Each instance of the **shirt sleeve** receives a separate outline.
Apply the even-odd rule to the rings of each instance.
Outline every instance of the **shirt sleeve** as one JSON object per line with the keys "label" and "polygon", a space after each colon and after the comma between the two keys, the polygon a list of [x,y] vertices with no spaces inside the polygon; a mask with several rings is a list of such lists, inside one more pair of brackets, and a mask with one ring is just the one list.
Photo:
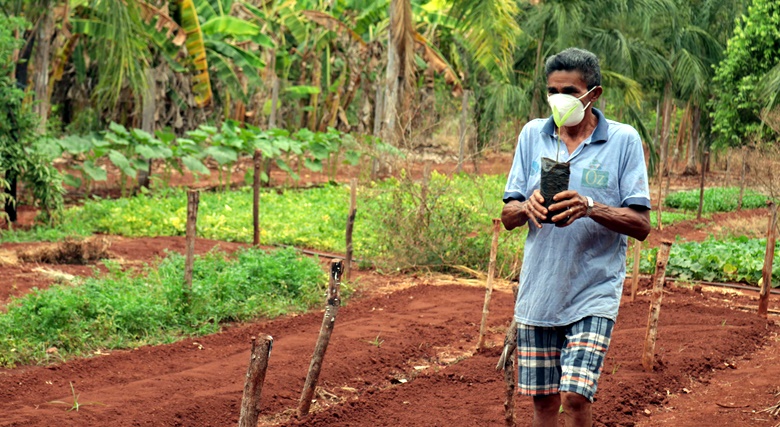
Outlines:
{"label": "shirt sleeve", "polygon": [[527,191],[527,174],[526,169],[530,167],[525,158],[524,141],[527,141],[528,127],[525,126],[518,137],[518,141],[512,165],[503,196],[504,203],[514,200],[520,201],[524,201],[528,198]]}
{"label": "shirt sleeve", "polygon": [[619,181],[620,189],[621,206],[626,207],[633,206],[647,209],[651,209],[647,170],[641,139],[635,130],[634,135],[628,139]]}

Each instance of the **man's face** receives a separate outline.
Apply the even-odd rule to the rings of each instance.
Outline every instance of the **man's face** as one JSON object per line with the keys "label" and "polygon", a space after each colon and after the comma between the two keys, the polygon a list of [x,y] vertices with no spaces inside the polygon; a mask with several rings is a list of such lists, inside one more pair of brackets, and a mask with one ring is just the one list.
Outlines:
{"label": "man's face", "polygon": [[[548,96],[559,93],[571,95],[575,97],[580,98],[588,92],[587,83],[583,80],[580,71],[554,71],[547,78],[547,90]],[[597,99],[601,92],[601,88],[599,87],[580,100],[585,106],[589,102],[593,102]]]}

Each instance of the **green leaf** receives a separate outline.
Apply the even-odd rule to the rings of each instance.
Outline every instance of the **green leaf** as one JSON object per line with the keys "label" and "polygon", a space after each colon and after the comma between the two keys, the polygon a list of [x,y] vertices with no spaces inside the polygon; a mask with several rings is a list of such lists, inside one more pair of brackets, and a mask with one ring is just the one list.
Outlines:
{"label": "green leaf", "polygon": [[64,184],[77,189],[81,187],[82,183],[82,180],[74,175],[70,174],[66,174],[63,176],[63,180]]}
{"label": "green leaf", "polygon": [[246,36],[255,36],[260,34],[260,27],[255,24],[236,17],[226,15],[213,18],[201,26],[201,31],[207,35],[216,35],[237,37]]}
{"label": "green leaf", "polygon": [[238,156],[237,151],[231,147],[223,146],[212,146],[205,149],[203,153],[213,158],[218,164],[223,165],[237,161]]}
{"label": "green leaf", "polygon": [[299,97],[301,98],[306,97],[310,95],[322,93],[320,87],[301,85],[299,86],[293,86],[285,88],[285,92],[290,94],[295,97]]}
{"label": "green leaf", "polygon": [[135,148],[136,153],[144,158],[149,159],[165,159],[170,158],[173,154],[171,149],[167,147],[161,146],[152,146],[140,145]]}
{"label": "green leaf", "polygon": [[91,160],[87,160],[82,164],[82,168],[83,172],[87,174],[88,177],[94,181],[103,181],[107,180],[107,174],[106,170],[98,166]]}
{"label": "green leaf", "polygon": [[354,166],[358,165],[361,155],[360,153],[354,150],[347,150],[344,155],[345,155],[345,162],[350,165]]}
{"label": "green leaf", "polygon": [[188,155],[181,158],[182,162],[187,169],[194,173],[205,175],[209,175],[210,171],[200,160],[192,156]]}
{"label": "green leaf", "polygon": [[136,128],[131,131],[132,136],[138,141],[146,144],[150,144],[159,143],[152,135],[145,131],[141,129]]}
{"label": "green leaf", "polygon": [[110,150],[108,154],[110,161],[124,173],[132,178],[136,177],[137,173],[136,169],[133,168],[130,163],[126,156],[120,152],[115,150]]}
{"label": "green leaf", "polygon": [[321,160],[319,159],[314,159],[314,160],[306,158],[304,161],[304,166],[310,170],[314,172],[321,172],[323,169],[323,165]]}
{"label": "green leaf", "polygon": [[58,141],[59,144],[62,149],[70,154],[79,154],[84,153],[88,151],[92,148],[92,141],[88,139],[75,135],[70,135]]}
{"label": "green leaf", "polygon": [[109,125],[109,130],[120,136],[125,137],[125,138],[130,136],[129,132],[128,131],[123,125],[115,123],[116,122],[111,122]]}

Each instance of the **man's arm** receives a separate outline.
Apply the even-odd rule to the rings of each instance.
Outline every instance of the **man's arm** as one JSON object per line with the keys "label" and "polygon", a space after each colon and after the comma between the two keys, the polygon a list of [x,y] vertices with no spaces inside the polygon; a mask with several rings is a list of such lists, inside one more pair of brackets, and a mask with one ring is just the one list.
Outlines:
{"label": "man's arm", "polygon": [[[593,207],[589,217],[598,223],[615,232],[627,235],[641,241],[645,240],[651,230],[649,210],[638,207],[615,207],[599,203],[594,201]],[[558,202],[549,207],[551,211],[565,210],[552,218],[553,222],[566,221],[559,226],[564,227],[570,225],[576,220],[587,216],[587,199],[573,190],[568,190],[555,195],[553,199]]]}

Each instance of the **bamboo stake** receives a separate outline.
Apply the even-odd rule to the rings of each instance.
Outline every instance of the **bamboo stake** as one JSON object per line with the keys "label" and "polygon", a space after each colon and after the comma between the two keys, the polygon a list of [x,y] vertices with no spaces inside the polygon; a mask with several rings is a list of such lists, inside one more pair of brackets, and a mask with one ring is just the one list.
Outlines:
{"label": "bamboo stake", "polygon": [[766,249],[762,274],[762,284],[759,298],[758,315],[763,318],[767,318],[767,315],[771,285],[776,236],[775,231],[777,223],[777,205],[773,202],[769,200],[768,204],[770,211],[770,219],[768,224]]}
{"label": "bamboo stake", "polygon": [[309,413],[317,381],[318,381],[323,359],[333,330],[340,305],[340,294],[339,289],[343,267],[343,261],[335,259],[331,261],[329,286],[327,296],[327,303],[324,316],[319,335],[311,361],[309,369],[300,400],[298,410],[298,418],[305,416]]}
{"label": "bamboo stake", "polygon": [[703,210],[704,193],[705,179],[705,175],[709,160],[709,153],[708,151],[704,153],[704,158],[702,163],[702,167],[700,183],[700,197],[698,209],[697,214],[697,220],[701,220],[702,208]]}
{"label": "bamboo stake", "polygon": [[654,351],[657,338],[657,330],[660,313],[665,278],[666,266],[668,261],[671,245],[671,241],[666,240],[661,243],[657,256],[656,270],[654,280],[653,292],[651,301],[650,310],[642,360],[642,365],[646,371],[652,372],[654,363]]}
{"label": "bamboo stake", "polygon": [[498,244],[498,240],[500,232],[501,223],[501,219],[493,219],[493,232],[490,256],[488,271],[486,291],[483,307],[477,347],[477,351],[481,350],[484,346],[484,339],[487,320],[489,309],[489,304],[491,299],[493,287],[493,278],[495,274],[495,268]]}
{"label": "bamboo stake", "polygon": [[346,249],[345,272],[344,276],[347,281],[351,280],[353,252],[353,239],[352,239],[354,227],[354,223],[356,216],[356,204],[357,180],[353,178],[350,182],[350,205],[346,228]]}
{"label": "bamboo stake", "polygon": [[635,301],[638,288],[639,278],[639,274],[641,251],[641,242],[637,240],[634,240],[633,257],[633,265],[631,287],[631,302]]}
{"label": "bamboo stake", "polygon": [[260,399],[263,385],[266,374],[271,351],[273,344],[273,338],[269,335],[263,335],[259,337],[259,341],[253,336],[251,340],[251,352],[250,361],[246,375],[243,395],[240,412],[239,427],[256,427],[261,408],[260,403]]}
{"label": "bamboo stake", "polygon": [[262,165],[262,155],[260,150],[255,150],[253,157],[253,174],[254,172],[253,181],[253,245],[258,247],[260,239],[259,212],[259,195],[261,183],[260,177]]}
{"label": "bamboo stake", "polygon": [[197,219],[199,200],[199,191],[195,190],[187,190],[187,198],[188,202],[187,207],[186,237],[185,250],[185,264],[184,277],[185,285],[188,291],[191,289],[192,285],[195,240],[197,233]]}
{"label": "bamboo stake", "polygon": [[741,211],[743,203],[744,192],[745,188],[746,173],[747,165],[747,149],[743,145],[742,150],[742,163],[740,179],[740,188],[738,200],[737,210]]}

